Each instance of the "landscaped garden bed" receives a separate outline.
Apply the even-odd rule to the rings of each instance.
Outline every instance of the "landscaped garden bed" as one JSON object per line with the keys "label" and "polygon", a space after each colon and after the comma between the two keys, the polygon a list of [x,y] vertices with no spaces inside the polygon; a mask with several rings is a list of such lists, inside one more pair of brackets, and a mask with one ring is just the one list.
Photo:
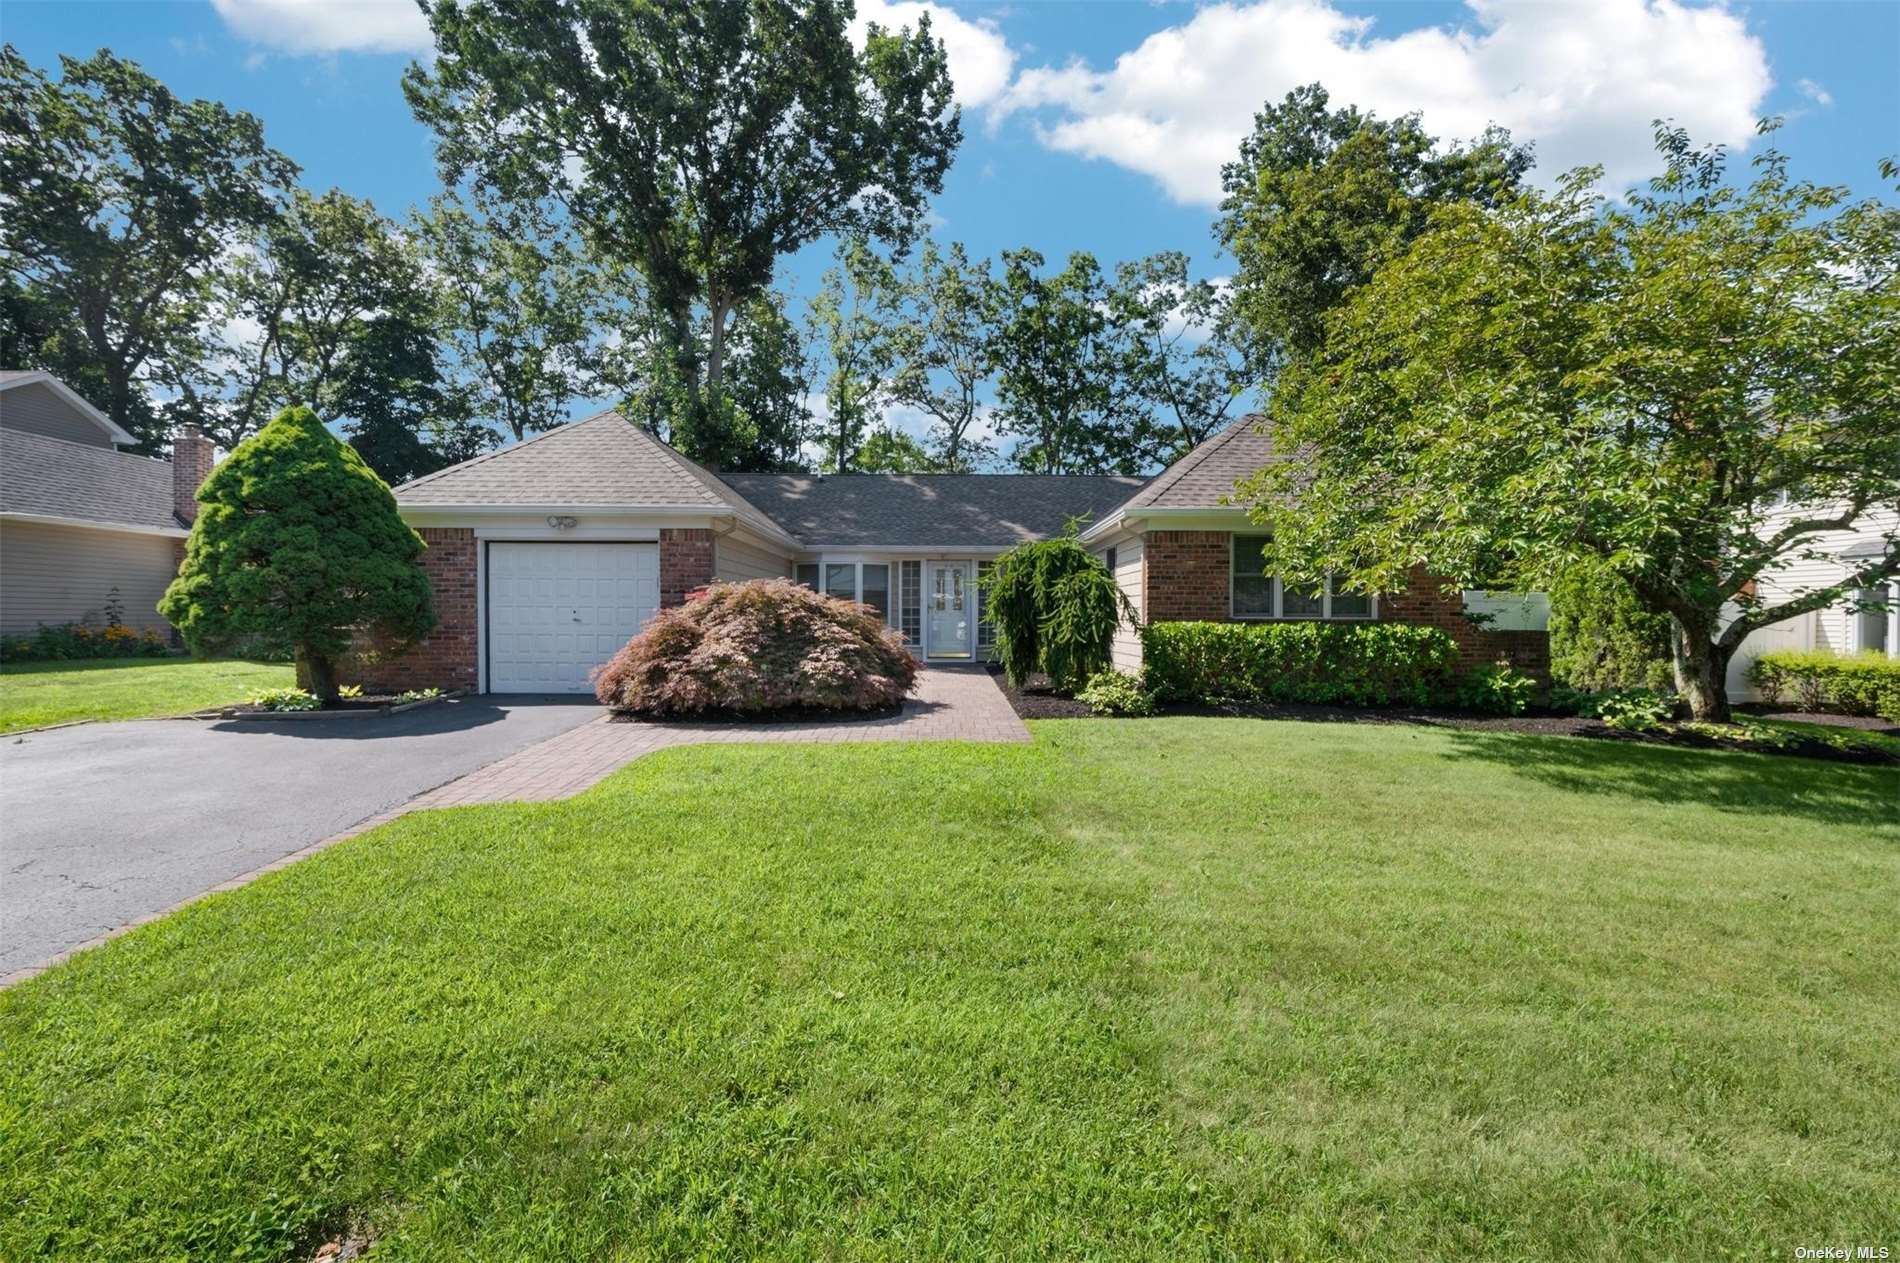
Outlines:
{"label": "landscaped garden bed", "polygon": [[195,717],[246,720],[303,720],[362,719],[397,714],[447,701],[459,695],[432,688],[398,693],[370,694],[353,691],[325,703],[304,689],[289,688],[267,691],[243,703],[202,711]]}

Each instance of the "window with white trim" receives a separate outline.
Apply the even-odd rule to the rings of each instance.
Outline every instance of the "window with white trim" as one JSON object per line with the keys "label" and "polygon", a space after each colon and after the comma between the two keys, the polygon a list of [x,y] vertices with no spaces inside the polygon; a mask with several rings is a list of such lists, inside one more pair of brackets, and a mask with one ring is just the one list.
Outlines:
{"label": "window with white trim", "polygon": [[795,581],[815,591],[819,591],[819,576],[820,568],[817,563],[798,563],[795,568]]}
{"label": "window with white trim", "polygon": [[986,585],[995,563],[981,560],[978,564],[978,577],[976,594],[977,610],[977,648],[982,649],[994,648],[996,639],[996,628],[989,618]]}
{"label": "window with white trim", "polygon": [[906,560],[899,563],[899,585],[898,628],[907,643],[914,646],[921,642],[922,610],[922,562],[918,560]]}
{"label": "window with white trim", "polygon": [[1290,585],[1266,573],[1263,553],[1269,537],[1256,535],[1233,535],[1230,574],[1230,608],[1233,619],[1248,621],[1283,619],[1294,620],[1363,621],[1375,618],[1376,606],[1370,594],[1343,592],[1331,577],[1322,585]]}
{"label": "window with white trim", "polygon": [[891,609],[890,598],[890,568],[888,564],[878,563],[864,563],[861,567],[861,602],[876,610],[882,620],[888,623]]}

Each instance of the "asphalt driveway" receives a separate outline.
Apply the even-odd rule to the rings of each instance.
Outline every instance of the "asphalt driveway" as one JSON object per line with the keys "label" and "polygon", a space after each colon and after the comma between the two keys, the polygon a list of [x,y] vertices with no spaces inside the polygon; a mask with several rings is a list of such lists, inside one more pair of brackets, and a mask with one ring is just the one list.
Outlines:
{"label": "asphalt driveway", "polygon": [[0,975],[42,962],[54,954],[271,862],[529,745],[599,716],[598,705],[576,698],[480,697],[371,720],[220,722],[170,720],[100,723],[0,738]]}

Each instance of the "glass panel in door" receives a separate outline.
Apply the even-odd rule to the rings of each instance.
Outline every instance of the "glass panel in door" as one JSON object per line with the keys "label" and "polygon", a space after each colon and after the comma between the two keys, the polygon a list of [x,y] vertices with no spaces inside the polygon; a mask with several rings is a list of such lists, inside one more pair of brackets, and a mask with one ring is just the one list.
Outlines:
{"label": "glass panel in door", "polygon": [[930,563],[927,587],[927,656],[945,658],[967,658],[972,656],[974,620],[966,563]]}

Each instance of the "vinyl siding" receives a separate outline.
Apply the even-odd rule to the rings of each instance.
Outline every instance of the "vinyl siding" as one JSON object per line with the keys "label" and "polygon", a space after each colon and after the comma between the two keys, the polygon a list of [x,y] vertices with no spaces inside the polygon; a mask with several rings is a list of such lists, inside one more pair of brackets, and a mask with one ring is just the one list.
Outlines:
{"label": "vinyl siding", "polygon": [[788,577],[791,573],[790,559],[730,538],[719,538],[715,545],[714,578],[719,581],[738,582],[762,578]]}
{"label": "vinyl siding", "polygon": [[76,411],[43,382],[35,382],[0,392],[0,426],[25,432],[97,447],[112,448],[111,438],[95,422]]}
{"label": "vinyl siding", "polygon": [[62,624],[91,616],[100,618],[116,584],[127,624],[135,628],[168,628],[154,609],[175,573],[179,540],[168,537],[24,522],[0,522],[0,631],[11,633],[31,632],[38,624]]}
{"label": "vinyl siding", "polygon": [[[1096,551],[1095,555],[1105,561],[1109,545],[1117,551],[1115,575],[1119,587],[1139,616],[1145,619],[1143,583],[1143,537],[1139,534],[1130,534],[1113,541]],[[1131,673],[1139,670],[1141,665],[1141,645],[1137,629],[1125,625],[1117,629],[1111,652],[1111,660],[1116,669]]]}

